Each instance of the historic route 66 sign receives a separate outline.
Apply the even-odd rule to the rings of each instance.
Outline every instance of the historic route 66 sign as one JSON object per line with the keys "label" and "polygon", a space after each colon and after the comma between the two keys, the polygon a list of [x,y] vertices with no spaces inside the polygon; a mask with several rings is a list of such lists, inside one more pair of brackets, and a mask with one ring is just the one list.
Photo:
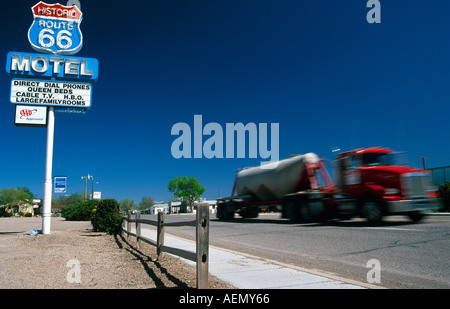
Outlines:
{"label": "historic route 66 sign", "polygon": [[83,40],[82,34],[80,28],[80,24],[82,20],[82,12],[75,6],[64,6],[60,4],[46,4],[41,1],[32,7],[32,11],[34,16],[34,20],[28,32],[28,38],[33,48],[37,51],[53,54],[66,55],[72,55],[76,53],[81,49]]}

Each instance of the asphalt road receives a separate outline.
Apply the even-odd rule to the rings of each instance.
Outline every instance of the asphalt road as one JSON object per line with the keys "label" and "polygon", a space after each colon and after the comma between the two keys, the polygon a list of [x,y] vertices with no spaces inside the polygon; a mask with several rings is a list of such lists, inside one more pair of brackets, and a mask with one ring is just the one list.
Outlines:
{"label": "asphalt road", "polygon": [[[210,245],[252,255],[296,266],[317,270],[337,276],[362,282],[367,282],[368,271],[373,271],[374,264],[367,266],[368,261],[375,259],[379,262],[381,282],[375,285],[390,288],[450,288],[450,216],[429,216],[420,223],[412,223],[404,217],[398,216],[388,217],[378,226],[367,225],[363,219],[357,219],[342,221],[331,221],[323,223],[294,224],[279,218],[279,214],[265,214],[256,219],[236,219],[232,221],[218,221],[213,214],[210,221]],[[191,227],[167,227],[166,232],[183,238],[194,239],[196,230]],[[196,219],[194,215],[166,215],[166,222]],[[142,215],[156,220],[155,216]]]}

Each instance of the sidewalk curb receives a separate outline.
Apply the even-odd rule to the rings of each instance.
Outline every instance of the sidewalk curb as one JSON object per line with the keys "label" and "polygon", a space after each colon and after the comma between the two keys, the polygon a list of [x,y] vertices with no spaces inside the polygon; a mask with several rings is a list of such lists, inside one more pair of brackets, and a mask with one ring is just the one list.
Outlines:
{"label": "sidewalk curb", "polygon": [[[367,283],[357,281],[340,277],[336,275],[316,270],[312,270],[283,263],[214,246],[210,246],[209,261],[209,273],[230,284],[239,289],[351,289],[382,289],[382,287]],[[165,245],[171,246],[190,251],[195,252],[195,242],[191,240],[186,239],[166,233],[165,236]],[[141,231],[142,235],[151,239],[156,238],[156,231],[144,227]],[[195,266],[195,262],[180,258],[188,264]]]}

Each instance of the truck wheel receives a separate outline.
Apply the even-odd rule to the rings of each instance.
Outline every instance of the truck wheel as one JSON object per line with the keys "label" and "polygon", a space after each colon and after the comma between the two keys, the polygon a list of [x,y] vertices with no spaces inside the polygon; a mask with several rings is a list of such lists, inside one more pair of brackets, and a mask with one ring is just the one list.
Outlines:
{"label": "truck wheel", "polygon": [[380,206],[378,202],[372,201],[368,201],[363,204],[363,205],[361,209],[361,213],[362,217],[366,218],[369,223],[377,223],[381,222],[382,218],[382,211]]}
{"label": "truck wheel", "polygon": [[418,222],[422,220],[424,216],[424,214],[418,211],[417,212],[413,212],[409,214],[409,218],[414,222]]}
{"label": "truck wheel", "polygon": [[284,212],[285,212],[287,218],[292,221],[295,222],[301,221],[300,206],[298,201],[291,200],[284,203],[284,208],[285,208]]}
{"label": "truck wheel", "polygon": [[324,209],[323,203],[320,201],[309,201],[311,202],[306,202],[301,205],[300,210],[300,214],[302,221],[307,222],[309,222],[319,220],[323,217]]}

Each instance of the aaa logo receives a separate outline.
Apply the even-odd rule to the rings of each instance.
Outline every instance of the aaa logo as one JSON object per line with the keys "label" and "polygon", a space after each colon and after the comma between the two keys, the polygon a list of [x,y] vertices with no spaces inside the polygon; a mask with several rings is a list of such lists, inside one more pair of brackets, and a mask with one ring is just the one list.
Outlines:
{"label": "aaa logo", "polygon": [[28,117],[30,116],[38,110],[34,109],[36,110],[24,109],[20,111],[20,115],[23,117]]}
{"label": "aaa logo", "polygon": [[34,19],[32,24],[28,32],[28,38],[31,45],[36,51],[53,54],[66,55],[72,55],[78,52],[82,48],[83,38],[80,28],[80,24],[82,20],[82,12],[75,6],[64,6],[60,4],[46,4],[41,1],[32,8]]}

